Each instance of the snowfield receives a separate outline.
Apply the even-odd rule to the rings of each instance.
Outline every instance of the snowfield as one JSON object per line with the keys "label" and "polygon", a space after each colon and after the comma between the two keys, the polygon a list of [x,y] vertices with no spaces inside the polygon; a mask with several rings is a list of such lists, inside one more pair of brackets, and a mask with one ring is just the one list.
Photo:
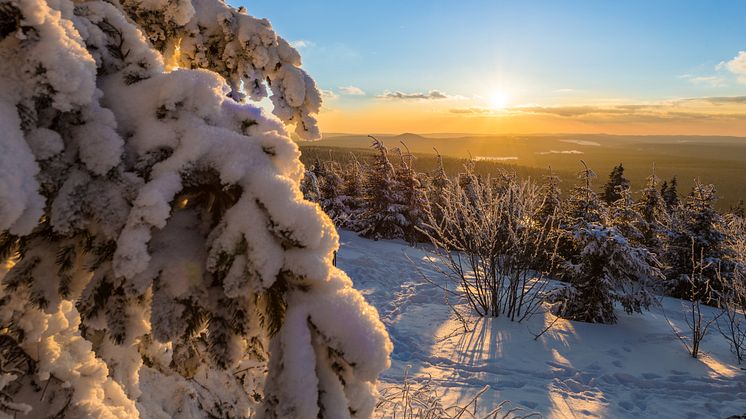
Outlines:
{"label": "snowfield", "polygon": [[[702,345],[704,353],[697,360],[692,358],[671,330],[663,312],[678,329],[687,331],[681,300],[662,298],[660,306],[642,315],[628,315],[617,309],[618,325],[601,325],[560,320],[538,340],[533,339],[553,317],[549,315],[538,315],[522,323],[513,323],[504,318],[473,320],[473,330],[467,333],[445,303],[443,291],[425,281],[409,259],[433,279],[440,279],[426,260],[428,254],[424,250],[410,247],[400,241],[373,241],[361,238],[349,231],[340,231],[341,247],[338,254],[338,266],[348,273],[355,285],[378,310],[394,344],[391,367],[381,377],[381,387],[401,382],[407,367],[411,366],[410,375],[432,378],[442,390],[445,405],[465,404],[487,384],[491,388],[479,398],[478,412],[486,413],[503,400],[549,418],[612,417],[676,418],[726,417],[746,414],[746,372],[739,367],[726,342],[715,329],[711,330]],[[708,316],[716,311],[706,307]]]}

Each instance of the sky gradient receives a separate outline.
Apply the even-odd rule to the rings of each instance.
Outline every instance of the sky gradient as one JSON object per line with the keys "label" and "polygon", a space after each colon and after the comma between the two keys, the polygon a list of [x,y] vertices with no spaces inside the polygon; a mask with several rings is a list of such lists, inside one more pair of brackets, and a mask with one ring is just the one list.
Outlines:
{"label": "sky gradient", "polygon": [[567,1],[559,2],[437,1],[378,1],[374,2],[269,0],[232,0],[233,6],[244,5],[253,16],[269,18],[275,29],[301,51],[305,67],[325,92],[325,105],[319,117],[324,132],[388,133],[413,132],[523,133],[530,132],[588,132],[592,133],[746,135],[746,51],[746,2],[742,1]]}

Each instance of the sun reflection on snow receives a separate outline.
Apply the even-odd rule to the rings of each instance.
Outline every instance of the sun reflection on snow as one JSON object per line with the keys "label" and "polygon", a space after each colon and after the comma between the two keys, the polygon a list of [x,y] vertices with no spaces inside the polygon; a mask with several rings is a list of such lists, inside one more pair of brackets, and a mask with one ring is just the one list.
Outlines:
{"label": "sun reflection on snow", "polygon": [[705,365],[711,370],[708,375],[712,378],[732,378],[739,374],[739,370],[733,366],[725,364],[707,354],[700,354],[699,359]]}

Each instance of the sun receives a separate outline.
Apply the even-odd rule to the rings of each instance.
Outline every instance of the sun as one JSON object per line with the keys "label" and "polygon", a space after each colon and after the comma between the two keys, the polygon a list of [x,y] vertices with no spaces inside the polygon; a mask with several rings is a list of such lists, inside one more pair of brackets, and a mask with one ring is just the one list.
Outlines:
{"label": "sun", "polygon": [[508,106],[509,102],[509,97],[505,92],[501,91],[494,91],[489,98],[490,105],[494,109],[504,109]]}

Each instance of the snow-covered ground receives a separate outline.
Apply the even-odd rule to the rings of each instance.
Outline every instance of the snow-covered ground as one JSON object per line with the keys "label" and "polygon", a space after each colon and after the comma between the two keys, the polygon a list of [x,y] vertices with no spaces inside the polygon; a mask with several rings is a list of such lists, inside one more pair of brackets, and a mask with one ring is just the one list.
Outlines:
{"label": "snow-covered ground", "polygon": [[600,417],[692,418],[746,415],[746,371],[740,369],[725,340],[713,329],[705,339],[700,359],[693,359],[673,333],[663,314],[663,310],[677,328],[685,330],[684,309],[678,299],[662,298],[662,306],[642,315],[627,315],[620,311],[618,325],[602,325],[560,321],[536,341],[532,333],[539,333],[548,319],[540,315],[520,324],[502,318],[476,320],[472,331],[466,334],[444,301],[443,292],[423,280],[406,255],[434,279],[438,277],[424,260],[428,253],[397,241],[369,241],[347,231],[341,231],[341,248],[338,255],[338,265],[347,272],[355,284],[378,309],[395,345],[392,357],[392,367],[384,373],[381,386],[401,381],[406,367],[411,365],[410,375],[431,376],[443,390],[445,404],[464,404],[486,385],[491,387],[480,399],[478,407],[486,411],[504,399],[549,418]]}

